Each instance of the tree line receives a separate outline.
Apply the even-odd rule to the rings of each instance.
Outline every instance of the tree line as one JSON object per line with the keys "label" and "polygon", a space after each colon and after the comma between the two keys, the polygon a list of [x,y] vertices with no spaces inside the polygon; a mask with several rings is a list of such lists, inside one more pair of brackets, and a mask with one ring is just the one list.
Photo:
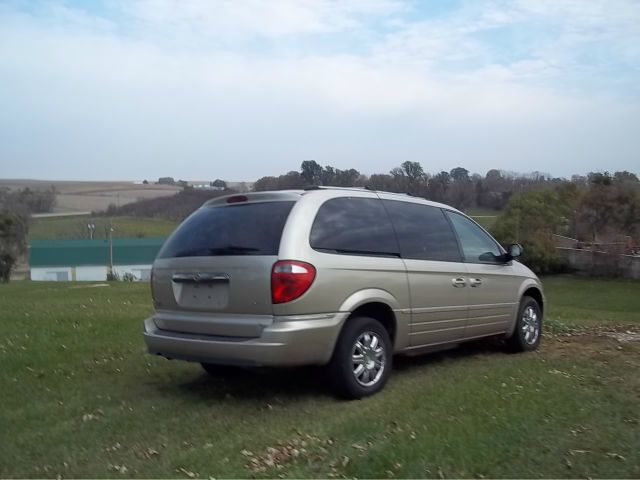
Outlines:
{"label": "tree line", "polygon": [[[498,219],[489,230],[502,244],[521,243],[525,248],[524,262],[539,273],[562,271],[565,266],[555,247],[553,233],[587,241],[597,241],[623,235],[628,236],[632,247],[640,242],[640,183],[636,174],[625,171],[615,172],[593,172],[583,176],[575,175],[570,179],[554,178],[542,172],[517,173],[491,169],[483,176],[461,167],[432,174],[425,172],[420,163],[407,161],[387,172],[365,176],[355,169],[340,169],[329,166],[323,166],[312,160],[302,162],[299,170],[276,176],[262,177],[253,184],[253,191],[299,189],[317,185],[344,187],[365,187],[370,189],[404,193],[451,205],[462,210],[481,208],[494,210]],[[174,196],[143,200],[117,208],[111,206],[105,215],[129,215],[182,220],[209,198],[234,192],[231,188],[223,191],[198,191],[187,188]]]}
{"label": "tree line", "polygon": [[376,190],[404,193],[451,205],[463,211],[478,207],[495,210],[499,215],[490,232],[503,244],[522,243],[525,248],[523,261],[539,273],[562,271],[566,266],[555,248],[553,234],[562,235],[588,242],[616,241],[623,246],[621,251],[627,253],[637,251],[640,240],[640,183],[637,175],[628,171],[608,172],[592,172],[584,176],[574,175],[571,179],[555,178],[546,173],[536,172],[521,174],[492,169],[482,176],[461,167],[432,174],[425,172],[420,163],[408,161],[388,172],[366,176],[354,169],[342,170],[329,166],[323,166],[312,160],[302,162],[300,171],[291,171],[284,175],[263,177],[254,184],[254,191],[304,188],[313,185],[348,187],[364,187]]}
{"label": "tree line", "polygon": [[328,166],[323,166],[312,160],[302,161],[300,171],[291,171],[283,175],[263,177],[254,182],[253,191],[299,189],[314,185],[344,187],[365,187],[377,190],[404,193],[451,205],[459,209],[466,209],[480,207],[498,210],[504,208],[513,193],[527,191],[543,186],[561,183],[563,179],[554,179],[548,174],[537,172],[526,174],[520,174],[492,169],[488,171],[484,177],[459,166],[449,171],[441,171],[434,174],[426,173],[419,162],[407,161],[386,173],[378,173],[367,176],[352,168],[343,170]]}
{"label": "tree line", "polygon": [[640,182],[636,174],[625,171],[611,173],[592,172],[585,177],[574,176],[570,181],[563,181],[550,187],[513,195],[491,229],[494,236],[503,243],[522,243],[525,247],[524,262],[539,273],[550,273],[564,270],[567,266],[555,247],[554,234],[573,238],[588,246],[595,244],[596,249],[616,253],[639,254],[640,234]]}

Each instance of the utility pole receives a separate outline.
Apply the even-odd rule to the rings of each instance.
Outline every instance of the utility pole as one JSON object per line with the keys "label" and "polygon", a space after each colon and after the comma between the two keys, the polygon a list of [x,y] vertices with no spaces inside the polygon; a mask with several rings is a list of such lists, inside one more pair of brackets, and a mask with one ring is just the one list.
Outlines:
{"label": "utility pole", "polygon": [[109,224],[108,231],[108,236],[109,254],[108,277],[109,279],[113,279],[113,243],[112,234],[114,230],[112,226],[110,225]]}

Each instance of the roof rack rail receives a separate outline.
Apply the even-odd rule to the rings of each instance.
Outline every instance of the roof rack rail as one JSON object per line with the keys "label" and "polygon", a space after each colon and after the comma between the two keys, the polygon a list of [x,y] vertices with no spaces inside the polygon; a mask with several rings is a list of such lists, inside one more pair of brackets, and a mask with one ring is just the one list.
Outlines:
{"label": "roof rack rail", "polygon": [[325,190],[331,190],[354,191],[367,191],[388,194],[413,197],[413,198],[426,199],[418,195],[415,195],[408,192],[393,192],[382,190],[377,190],[367,185],[363,187],[341,187],[333,186],[315,185],[311,185],[303,188],[304,191]]}
{"label": "roof rack rail", "polygon": [[364,190],[372,190],[366,187],[341,187],[333,186],[315,185],[311,185],[303,188],[303,190],[307,191],[318,190],[348,190],[346,191],[353,190],[361,191]]}

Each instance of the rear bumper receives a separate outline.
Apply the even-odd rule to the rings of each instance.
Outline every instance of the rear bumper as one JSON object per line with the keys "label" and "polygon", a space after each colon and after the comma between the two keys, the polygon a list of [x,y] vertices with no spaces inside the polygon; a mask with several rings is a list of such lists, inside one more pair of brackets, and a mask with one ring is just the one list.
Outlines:
{"label": "rear bumper", "polygon": [[159,329],[152,316],[144,321],[144,338],[149,352],[171,359],[213,363],[263,366],[283,366],[322,365],[328,363],[341,328],[349,313],[281,317],[274,317],[274,321],[262,330],[261,335],[255,338],[203,335],[170,331]]}

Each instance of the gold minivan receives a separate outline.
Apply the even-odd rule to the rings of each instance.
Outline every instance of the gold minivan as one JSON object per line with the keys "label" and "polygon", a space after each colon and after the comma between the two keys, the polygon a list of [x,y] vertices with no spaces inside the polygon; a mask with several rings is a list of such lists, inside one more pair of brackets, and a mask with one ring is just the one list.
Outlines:
{"label": "gold minivan", "polygon": [[211,374],[221,365],[274,366],[326,365],[337,393],[354,399],[382,390],[391,372],[393,354],[420,354],[488,336],[502,336],[510,350],[533,351],[540,343],[544,304],[542,284],[533,272],[514,259],[522,253],[519,244],[503,249],[482,227],[454,208],[412,196],[352,188],[313,187],[307,190],[264,192],[230,195],[210,200],[185,220],[166,241],[152,267],[152,292],[155,314],[144,321],[144,337],[150,352],[167,358],[199,362]]}

